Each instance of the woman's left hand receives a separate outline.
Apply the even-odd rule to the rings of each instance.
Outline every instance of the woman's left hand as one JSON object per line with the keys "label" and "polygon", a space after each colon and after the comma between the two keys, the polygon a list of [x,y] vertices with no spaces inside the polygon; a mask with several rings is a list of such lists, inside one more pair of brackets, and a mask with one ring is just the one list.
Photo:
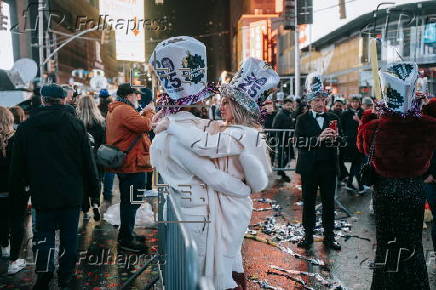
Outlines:
{"label": "woman's left hand", "polygon": [[165,117],[157,123],[153,123],[154,130],[153,128],[153,130],[155,134],[159,134],[159,133],[168,129],[170,122],[168,118],[166,117]]}

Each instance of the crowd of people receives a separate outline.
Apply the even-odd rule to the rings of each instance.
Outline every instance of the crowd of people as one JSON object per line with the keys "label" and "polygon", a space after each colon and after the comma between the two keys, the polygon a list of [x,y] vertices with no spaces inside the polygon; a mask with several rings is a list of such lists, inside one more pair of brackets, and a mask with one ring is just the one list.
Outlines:
{"label": "crowd of people", "polygon": [[[67,85],[49,84],[35,90],[31,100],[11,108],[0,107],[0,241],[3,257],[9,257],[8,274],[12,275],[27,267],[22,252],[26,211],[31,204],[33,231],[33,248],[37,278],[34,289],[48,289],[54,276],[55,264],[52,252],[55,247],[55,230],[60,232],[60,251],[57,281],[60,288],[69,289],[77,260],[77,235],[79,218],[100,220],[102,212],[112,205],[112,194],[115,175],[118,179],[120,196],[120,226],[118,230],[118,249],[139,254],[146,251],[143,237],[136,235],[134,228],[136,212],[143,200],[143,191],[152,189],[152,176],[154,167],[179,207],[187,230],[197,245],[200,273],[211,281],[216,289],[247,289],[241,250],[245,233],[251,218],[253,206],[250,194],[269,188],[272,175],[272,163],[277,164],[277,175],[285,182],[290,182],[289,163],[296,158],[296,173],[300,175],[303,204],[302,223],[306,234],[297,246],[306,250],[312,246],[316,219],[315,204],[319,190],[322,206],[323,245],[328,249],[340,251],[341,247],[335,237],[335,194],[340,183],[349,191],[361,194],[373,191],[377,244],[372,289],[429,289],[428,280],[421,239],[425,201],[429,203],[434,215],[436,210],[435,157],[433,153],[436,148],[436,102],[413,90],[417,76],[417,66],[412,63],[395,63],[381,73],[383,100],[354,95],[344,98],[332,96],[323,86],[322,77],[316,73],[308,74],[304,98],[287,97],[280,101],[270,97],[280,81],[277,73],[260,59],[248,58],[229,83],[218,86],[207,85],[207,69],[199,68],[188,74],[176,67],[184,67],[192,55],[206,61],[206,47],[196,39],[186,36],[168,39],[157,45],[150,60],[157,81],[162,83],[163,93],[153,97],[150,89],[137,89],[128,83],[120,84],[114,97],[104,88],[97,97],[87,94],[80,95]],[[405,254],[386,262],[384,258],[390,248],[407,250]],[[367,165],[372,169],[371,182],[362,169]],[[434,219],[432,233],[433,243],[436,251],[436,223]],[[164,63],[169,64],[167,74],[159,70]],[[271,129],[261,138],[263,129]],[[173,82],[167,83],[169,73]]]}

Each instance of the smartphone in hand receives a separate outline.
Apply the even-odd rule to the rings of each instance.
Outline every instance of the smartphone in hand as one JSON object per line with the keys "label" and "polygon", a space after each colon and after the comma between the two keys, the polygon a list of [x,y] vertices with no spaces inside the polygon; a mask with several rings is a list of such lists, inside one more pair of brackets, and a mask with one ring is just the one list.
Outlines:
{"label": "smartphone in hand", "polygon": [[333,120],[329,122],[329,128],[335,130],[336,132],[338,131],[337,124],[337,120]]}

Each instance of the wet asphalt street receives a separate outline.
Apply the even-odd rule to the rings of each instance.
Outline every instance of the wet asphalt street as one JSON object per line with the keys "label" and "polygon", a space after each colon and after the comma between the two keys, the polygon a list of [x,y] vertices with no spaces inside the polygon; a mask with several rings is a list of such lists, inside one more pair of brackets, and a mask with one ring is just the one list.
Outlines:
{"label": "wet asphalt street", "polygon": [[[352,214],[351,218],[346,218],[346,214],[337,207],[336,219],[345,218],[352,225],[350,234],[361,238],[353,237],[346,239],[342,237],[336,239],[342,244],[342,250],[338,252],[333,251],[327,252],[320,241],[314,243],[314,247],[306,252],[290,242],[283,243],[297,253],[312,258],[318,258],[325,262],[326,266],[322,267],[297,259],[271,245],[245,238],[244,249],[245,265],[248,276],[253,280],[264,280],[274,287],[286,289],[305,289],[300,283],[292,281],[288,278],[268,274],[272,265],[278,266],[284,269],[319,273],[324,279],[337,281],[346,289],[352,289],[357,290],[370,288],[373,273],[369,267],[374,257],[375,251],[375,219],[369,212],[369,205],[371,197],[371,191],[361,196],[356,193],[348,192],[342,188],[338,188],[337,198]],[[293,178],[291,184],[282,182],[277,178],[275,185],[271,190],[262,193],[256,194],[256,198],[269,198],[277,201],[282,208],[277,217],[277,223],[300,223],[302,218],[302,206],[297,203],[301,200],[301,190],[293,184],[297,178],[292,174]],[[432,290],[436,289],[436,260],[433,254],[430,227],[423,230],[423,239],[424,249],[427,259],[427,266]],[[327,289],[317,279],[305,277],[301,275],[290,275],[300,279],[309,287],[316,289]],[[251,224],[255,224],[263,221],[274,213],[272,211],[254,212]],[[258,282],[249,282],[249,289],[261,289]],[[253,207],[262,208],[269,207],[264,203],[255,202]],[[262,233],[257,233],[259,237],[270,240],[271,237]]]}
{"label": "wet asphalt street", "polygon": [[[82,214],[80,219],[78,236],[79,246],[79,254],[76,274],[72,284],[72,289],[90,289],[95,290],[116,289],[120,289],[138,269],[139,269],[157,252],[157,230],[154,228],[136,228],[135,230],[138,235],[147,237],[145,243],[148,251],[139,255],[120,251],[117,247],[117,240],[118,230],[113,226],[105,221],[95,222],[92,217],[92,211],[90,211],[91,219],[83,219]],[[33,257],[31,249],[31,239],[32,233],[30,220],[31,220],[30,214],[26,220],[26,245],[23,250],[28,264],[26,268],[12,277],[7,275],[7,260],[3,258],[0,261],[0,289],[31,289],[36,280],[36,277],[34,272]],[[142,289],[158,276],[157,266],[147,268],[127,289]],[[113,203],[119,203],[119,194],[117,180],[115,178],[114,187],[114,192]],[[50,285],[50,289],[58,289],[56,279],[54,279]],[[158,283],[154,289],[162,289]]]}
{"label": "wet asphalt street", "polygon": [[[312,258],[318,258],[327,263],[325,267],[316,266],[281,251],[273,245],[249,239],[245,239],[243,250],[246,273],[250,280],[248,284],[248,289],[261,289],[258,283],[252,280],[267,281],[271,286],[284,289],[304,289],[301,284],[284,277],[274,276],[268,273],[273,265],[289,270],[294,270],[318,273],[323,279],[338,281],[345,289],[369,289],[372,275],[369,265],[374,256],[375,242],[375,229],[374,218],[369,213],[370,192],[362,196],[339,189],[337,196],[339,201],[352,213],[352,217],[345,219],[352,225],[351,230],[352,234],[369,240],[354,238],[338,238],[342,246],[342,252],[326,252],[320,241],[315,243],[312,251],[306,252],[298,248],[292,242],[283,243],[297,253]],[[118,251],[116,244],[117,230],[111,225],[105,222],[95,222],[92,218],[88,220],[81,219],[79,227],[79,240],[81,261],[78,266],[73,289],[91,289],[95,290],[112,289],[119,289],[123,283],[155,253],[157,245],[156,229],[137,229],[138,233],[147,236],[146,244],[149,249],[145,256],[135,257]],[[253,195],[253,198],[268,198],[276,200],[282,209],[276,212],[270,210],[254,212],[251,224],[260,223],[275,213],[278,214],[277,223],[300,223],[302,206],[297,203],[301,200],[301,192],[298,187],[294,186],[299,177],[292,176],[292,183],[283,183],[276,178],[273,188],[265,192]],[[6,276],[7,267],[5,259],[0,259],[0,289],[30,289],[35,280],[34,267],[30,264],[21,272],[13,276]],[[429,277],[432,289],[436,289],[436,259],[431,257],[431,249],[430,228],[423,231],[423,241],[427,256]],[[155,267],[145,271],[133,284],[129,289],[142,289],[158,274]],[[309,278],[299,275],[293,275],[314,289],[328,289],[320,284],[315,278]],[[31,228],[28,222],[27,231],[27,245],[25,252],[28,262],[32,262],[31,245]],[[259,202],[254,202],[254,208],[265,208],[271,205]],[[265,241],[272,238],[259,232],[257,236]],[[337,218],[347,216],[337,208]],[[114,202],[118,202],[117,186],[115,185]],[[51,289],[57,289],[56,283],[53,283]]]}

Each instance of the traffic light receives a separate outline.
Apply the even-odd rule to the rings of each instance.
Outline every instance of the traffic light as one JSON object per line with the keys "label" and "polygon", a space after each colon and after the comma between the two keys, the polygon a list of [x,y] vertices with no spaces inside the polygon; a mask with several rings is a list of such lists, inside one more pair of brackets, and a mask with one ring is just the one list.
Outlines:
{"label": "traffic light", "polygon": [[297,0],[297,25],[306,24],[313,24],[313,0]]}
{"label": "traffic light", "polygon": [[295,1],[297,0],[284,0],[283,2],[283,6],[282,15],[284,23],[284,29],[287,30],[295,30],[296,23],[295,14]]}

